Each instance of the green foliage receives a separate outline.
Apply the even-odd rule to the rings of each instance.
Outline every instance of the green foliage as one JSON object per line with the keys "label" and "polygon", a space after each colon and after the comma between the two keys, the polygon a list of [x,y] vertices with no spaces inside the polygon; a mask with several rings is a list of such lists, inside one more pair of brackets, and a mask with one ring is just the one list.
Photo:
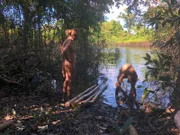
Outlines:
{"label": "green foliage", "polygon": [[[113,44],[120,43],[138,42],[150,41],[152,40],[152,36],[153,30],[145,27],[139,24],[136,26],[135,24],[134,27],[131,27],[131,31],[134,31],[134,34],[129,33],[123,29],[120,23],[113,20],[109,22],[102,22],[100,25],[99,23],[100,27],[96,33],[97,36],[93,37],[93,41],[96,42],[98,42],[98,40],[105,40],[108,44],[115,43]],[[91,38],[92,40],[92,37]]]}
{"label": "green foliage", "polygon": [[79,39],[75,45],[77,54],[77,76],[76,83],[84,84],[93,80],[96,79],[99,74],[98,67],[102,57],[100,51],[102,48],[89,43],[88,38],[90,35],[90,29],[98,28],[98,23],[104,19],[103,13],[109,11],[108,6],[113,4],[113,0],[106,0],[102,2],[98,1],[78,0],[77,1],[71,0],[66,1],[48,0],[45,1],[41,0],[11,0],[3,0],[0,4],[0,18],[2,18],[0,25],[0,45],[1,49],[0,54],[1,58],[0,63],[0,86],[5,87],[11,87],[11,85],[15,84],[14,88],[17,87],[28,90],[42,89],[45,93],[47,89],[51,90],[51,80],[54,79],[58,82],[58,87],[61,86],[63,79],[61,73],[61,56],[59,50],[59,46],[65,39],[65,30],[75,27],[79,29]]}
{"label": "green foliage", "polygon": [[144,17],[148,24],[152,26],[155,30],[153,37],[154,37],[154,44],[153,42],[154,47],[156,47],[160,48],[162,52],[166,55],[170,55],[172,58],[172,68],[174,68],[175,69],[180,63],[179,57],[180,55],[179,49],[180,51],[179,42],[179,36],[180,38],[179,29],[180,24],[179,19],[180,16],[179,11],[180,11],[177,5],[178,4],[176,0],[171,0],[173,1],[164,1],[156,6],[152,7],[149,7],[148,10],[144,16]]}
{"label": "green foliage", "polygon": [[154,93],[154,91],[150,90],[152,89],[146,88],[145,87],[144,92],[141,99],[143,102],[145,98],[146,99],[149,95],[150,93]]}
{"label": "green foliage", "polygon": [[130,34],[133,26],[135,25],[135,14],[134,14],[127,12],[125,13],[120,13],[119,18],[122,18],[124,21],[125,22],[125,26],[123,27],[127,28],[128,32],[128,34]]}
{"label": "green foliage", "polygon": [[[167,1],[169,0],[157,1],[151,0],[147,1],[143,0],[133,0],[130,4],[128,0],[123,0],[118,3],[125,4],[129,4],[128,6],[129,12],[132,13],[138,14],[142,14],[144,12],[141,12],[140,7],[147,7],[147,12],[145,12],[144,17],[145,24],[150,26],[155,31],[152,33],[153,39],[153,47],[160,49],[160,52],[165,55],[171,56],[171,63],[168,68],[164,69],[164,71],[161,72],[155,65],[155,68],[151,67],[148,69],[151,73],[146,74],[154,74],[153,76],[157,79],[164,80],[167,82],[170,78],[176,79],[177,85],[178,88],[178,82],[180,82],[180,72],[176,69],[179,69],[180,61],[180,49],[179,42],[180,36],[179,32],[180,28],[180,13],[179,4],[180,4],[178,0],[173,0]],[[150,62],[152,63],[159,63],[160,65],[160,61],[158,59],[156,60]],[[178,100],[178,97],[173,95],[173,99],[175,97],[174,101]],[[175,90],[175,94],[176,92],[178,90]],[[166,61],[164,61],[165,65]],[[163,65],[162,61],[161,64]],[[176,76],[177,73],[177,78]]]}
{"label": "green foliage", "polygon": [[[138,19],[142,17],[142,15],[144,15],[143,20],[145,24],[146,22],[146,26],[150,26],[153,32],[151,33],[153,41],[153,47],[157,47],[160,51],[162,54],[166,55],[171,56],[171,63],[167,69],[166,71],[169,70],[168,72],[161,75],[165,70],[161,72],[158,67],[155,66],[155,68],[150,66],[148,70],[152,73],[150,73],[146,74],[153,74],[153,76],[157,79],[168,81],[170,79],[169,78],[173,77],[173,79],[176,79],[176,82],[180,82],[180,72],[175,69],[179,69],[180,61],[180,49],[179,42],[180,36],[179,32],[180,28],[180,11],[179,6],[180,4],[178,0],[169,0],[171,1],[165,0],[160,1],[158,0],[148,0],[150,1],[144,0],[131,0],[133,1],[126,0],[122,0],[117,2],[117,4],[124,4],[128,5],[128,11],[129,13],[133,13],[137,15],[140,15]],[[159,60],[153,60],[155,61],[151,61],[151,63],[160,63]],[[147,7],[147,11],[141,10],[142,6],[145,10]],[[175,78],[174,74],[177,74],[177,78]],[[149,59],[146,61],[150,61]],[[177,99],[174,100],[178,100],[178,97]],[[166,63],[165,60],[164,63]],[[167,74],[167,76],[164,75]]]}
{"label": "green foliage", "polygon": [[123,126],[122,131],[121,129],[121,133],[122,135],[126,133],[130,126],[133,120],[133,117],[130,117],[125,123]]}
{"label": "green foliage", "polygon": [[115,126],[115,130],[116,134],[121,135],[125,135],[128,131],[133,120],[133,117],[131,117],[127,120],[126,121],[124,124],[122,128],[121,128],[117,125]]}
{"label": "green foliage", "polygon": [[150,80],[153,79],[162,81],[166,82],[170,82],[170,79],[171,81],[173,77],[171,76],[170,72],[167,71],[170,71],[171,64],[172,58],[169,56],[165,55],[162,53],[156,52],[153,56],[156,58],[152,58],[150,54],[146,53],[146,56],[144,58],[147,62],[145,64],[148,70],[146,73],[146,77],[145,75],[146,80]]}

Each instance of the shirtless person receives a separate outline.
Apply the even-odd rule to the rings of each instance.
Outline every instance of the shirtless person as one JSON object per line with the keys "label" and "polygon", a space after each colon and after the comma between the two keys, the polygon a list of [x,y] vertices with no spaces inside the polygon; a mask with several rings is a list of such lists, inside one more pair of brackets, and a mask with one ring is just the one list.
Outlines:
{"label": "shirtless person", "polygon": [[[135,102],[136,96],[136,90],[135,86],[138,79],[138,76],[135,70],[132,66],[133,65],[127,64],[126,64],[122,66],[120,70],[119,74],[117,78],[116,87],[116,97],[119,91],[121,91],[125,97],[131,100],[133,104],[135,103],[137,108],[139,108],[138,104]],[[124,78],[127,78],[129,83],[131,84],[131,88],[129,96],[127,94],[121,87],[121,83],[122,83]]]}
{"label": "shirtless person", "polygon": [[69,100],[71,98],[72,82],[74,80],[75,76],[75,64],[76,58],[75,51],[73,47],[73,41],[77,38],[78,34],[77,30],[76,29],[72,29],[70,30],[66,30],[65,32],[68,37],[64,42],[62,46],[61,47],[61,52],[63,57],[62,68],[62,72],[63,76],[65,79],[63,85],[63,100]]}

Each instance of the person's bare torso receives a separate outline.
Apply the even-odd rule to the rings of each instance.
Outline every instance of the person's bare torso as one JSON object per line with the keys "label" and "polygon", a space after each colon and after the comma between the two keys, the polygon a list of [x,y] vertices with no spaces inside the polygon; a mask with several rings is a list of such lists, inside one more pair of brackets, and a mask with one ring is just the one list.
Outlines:
{"label": "person's bare torso", "polygon": [[72,42],[74,41],[67,39],[66,39],[63,44],[62,48],[63,52],[63,56],[64,60],[66,60],[70,62],[70,63],[74,63],[75,61],[75,53],[74,49],[72,45],[73,43]]}
{"label": "person's bare torso", "polygon": [[132,66],[133,65],[127,64],[126,64],[122,66],[119,73],[118,77],[120,84],[122,82],[124,78],[128,78],[129,83],[133,84],[134,86],[136,83],[138,78],[137,74],[135,70]]}

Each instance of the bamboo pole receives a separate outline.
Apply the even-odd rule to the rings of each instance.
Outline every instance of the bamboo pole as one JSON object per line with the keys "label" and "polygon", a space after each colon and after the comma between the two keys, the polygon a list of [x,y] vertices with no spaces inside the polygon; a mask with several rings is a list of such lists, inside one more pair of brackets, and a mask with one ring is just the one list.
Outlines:
{"label": "bamboo pole", "polygon": [[96,85],[95,85],[91,86],[91,87],[87,89],[83,92],[77,95],[77,96],[70,100],[65,103],[65,107],[69,107],[73,102],[84,94],[91,90],[95,88]]}
{"label": "bamboo pole", "polygon": [[92,103],[96,101],[96,100],[102,92],[106,89],[107,89],[107,85],[108,87],[107,83],[101,91],[98,91],[100,92],[96,95],[95,96],[90,102]]}
{"label": "bamboo pole", "polygon": [[81,104],[85,103],[91,100],[94,96],[98,94],[100,90],[99,90],[94,93],[89,97],[87,99],[80,102],[78,103]]}
{"label": "bamboo pole", "polygon": [[97,97],[97,95],[99,95],[107,86],[107,84],[103,87],[104,88],[98,91],[95,92],[97,93],[95,93],[85,100],[79,103],[80,104],[84,104]]}
{"label": "bamboo pole", "polygon": [[106,81],[103,81],[91,91],[89,93],[85,94],[74,102],[76,104],[82,100],[86,98],[96,91],[97,89],[98,91],[99,87]]}
{"label": "bamboo pole", "polygon": [[[103,89],[100,90],[100,91],[98,91],[95,93],[92,96],[85,100],[81,102],[78,105],[81,107],[87,107],[87,106],[92,105],[103,91],[107,88],[107,84],[104,87]],[[93,99],[92,98],[93,98]],[[91,100],[92,99],[92,100]]]}

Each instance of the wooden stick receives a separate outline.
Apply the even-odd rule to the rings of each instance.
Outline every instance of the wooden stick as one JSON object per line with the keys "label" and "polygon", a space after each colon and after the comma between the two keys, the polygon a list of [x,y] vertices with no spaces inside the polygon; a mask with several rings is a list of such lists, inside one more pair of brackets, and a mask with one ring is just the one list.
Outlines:
{"label": "wooden stick", "polygon": [[88,98],[87,99],[80,102],[78,103],[81,104],[85,103],[91,100],[94,96],[98,94],[100,90],[97,91]]}
{"label": "wooden stick", "polygon": [[97,95],[95,95],[95,97],[89,102],[95,102],[96,100],[102,92],[106,89],[107,89],[107,85],[108,87],[107,83],[102,90],[101,89]]}
{"label": "wooden stick", "polygon": [[[86,106],[91,105],[103,91],[107,88],[107,84],[106,84],[103,89],[102,89],[98,91],[92,95],[87,99],[77,104],[80,105],[81,107],[84,106],[82,107]],[[93,98],[93,99],[92,100],[92,98]],[[90,100],[91,100],[91,101],[90,102]]]}
{"label": "wooden stick", "polygon": [[84,94],[93,89],[95,89],[93,88],[97,85],[95,85],[91,86],[91,87],[87,89],[83,92],[77,95],[77,96],[70,100],[65,103],[65,107],[69,107],[73,102]]}
{"label": "wooden stick", "polygon": [[75,103],[77,103],[86,98],[96,91],[97,89],[98,91],[99,87],[106,81],[103,81],[91,91],[88,93],[84,95],[75,101]]}
{"label": "wooden stick", "polygon": [[0,125],[0,131],[4,129],[13,124],[14,121],[12,120],[7,120],[3,121]]}

